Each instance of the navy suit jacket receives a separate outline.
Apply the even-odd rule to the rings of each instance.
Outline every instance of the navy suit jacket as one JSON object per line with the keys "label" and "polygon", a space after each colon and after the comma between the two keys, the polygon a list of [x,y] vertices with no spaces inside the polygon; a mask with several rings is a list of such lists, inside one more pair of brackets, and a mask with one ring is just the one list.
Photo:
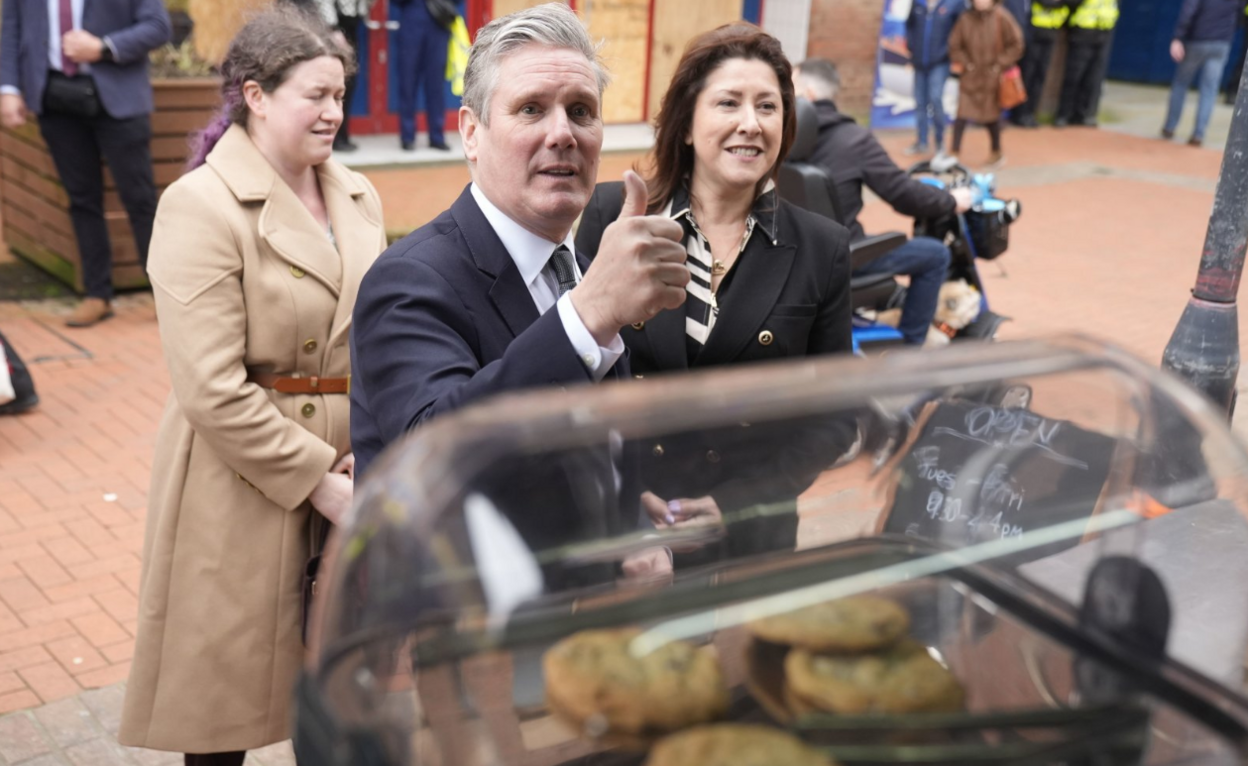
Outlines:
{"label": "navy suit jacket", "polygon": [[[84,0],[81,27],[100,38],[108,36],[116,52],[116,60],[89,65],[103,109],[114,118],[125,119],[153,111],[153,100],[148,71],[148,52],[169,41],[172,33],[171,23],[161,0]],[[38,115],[42,110],[43,96],[49,69],[48,39],[50,22],[46,0],[3,0],[2,23],[0,30],[0,85],[18,87],[29,109]]]}
{"label": "navy suit jacket", "polygon": [[[357,472],[362,475],[385,447],[428,419],[460,408],[494,394],[531,388],[593,382],[590,373],[579,359],[554,308],[540,315],[517,267],[466,187],[451,208],[387,249],[367,273],[361,285],[354,312],[352,336],[351,434]],[[627,377],[627,361],[622,357],[607,376]],[[590,264],[581,254],[577,254],[583,272]]]}

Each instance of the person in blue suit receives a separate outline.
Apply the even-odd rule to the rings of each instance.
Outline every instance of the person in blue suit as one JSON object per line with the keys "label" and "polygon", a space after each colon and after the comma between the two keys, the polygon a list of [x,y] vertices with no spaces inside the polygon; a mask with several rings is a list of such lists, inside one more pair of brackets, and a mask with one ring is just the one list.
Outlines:
{"label": "person in blue suit", "polygon": [[400,137],[402,150],[415,150],[418,92],[422,94],[430,148],[443,151],[449,151],[444,134],[445,96],[445,73],[450,33],[449,28],[439,23],[430,11],[425,0],[396,0],[395,5],[398,24],[397,37],[396,64],[398,73]]}
{"label": "person in blue suit", "polygon": [[906,38],[914,74],[915,111],[917,134],[917,142],[904,151],[909,155],[927,154],[930,150],[928,140],[930,119],[934,135],[934,150],[938,153],[942,152],[944,131],[947,121],[941,97],[950,72],[948,41],[951,30],[965,7],[965,0],[914,0],[906,24]]}
{"label": "person in blue suit", "polygon": [[20,127],[33,112],[70,201],[70,214],[79,250],[86,297],[66,321],[70,327],[86,327],[112,316],[111,248],[103,211],[102,157],[108,164],[130,221],[141,264],[145,265],[156,206],[150,148],[153,99],[148,73],[148,53],[171,39],[171,22],[160,0],[4,0],[0,33],[0,124],[10,128]]}
{"label": "person in blue suit", "polygon": [[[636,173],[627,172],[628,198],[622,218],[606,228],[593,268],[575,246],[571,229],[594,191],[603,136],[601,93],[608,79],[584,26],[566,5],[552,2],[497,19],[482,29],[469,54],[458,124],[472,181],[448,210],[393,245],[372,265],[359,290],[352,326],[351,435],[357,474],[365,478],[382,451],[414,428],[498,393],[545,387],[562,387],[630,377],[620,329],[682,305],[688,280],[681,225],[665,217],[645,215],[646,185]],[[527,507],[508,515],[531,544],[557,544],[587,529],[572,505],[550,502],[539,515]],[[615,519],[625,528],[637,525],[640,508],[633,503],[630,518]],[[552,476],[548,486],[568,485],[570,476]]]}

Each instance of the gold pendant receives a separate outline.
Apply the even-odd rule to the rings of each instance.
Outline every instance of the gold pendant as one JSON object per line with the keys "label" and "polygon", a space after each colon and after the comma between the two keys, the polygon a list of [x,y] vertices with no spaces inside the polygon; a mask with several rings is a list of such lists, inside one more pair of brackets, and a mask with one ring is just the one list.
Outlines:
{"label": "gold pendant", "polygon": [[712,275],[717,276],[723,275],[726,271],[725,265],[722,260],[714,260],[711,271]]}

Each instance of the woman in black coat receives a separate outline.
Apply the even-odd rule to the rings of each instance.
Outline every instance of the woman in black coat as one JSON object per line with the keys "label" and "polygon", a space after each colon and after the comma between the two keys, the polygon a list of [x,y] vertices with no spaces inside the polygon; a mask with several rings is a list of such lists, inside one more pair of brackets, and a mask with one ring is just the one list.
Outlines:
{"label": "woman in black coat", "polygon": [[[632,370],[638,377],[753,362],[847,352],[851,349],[850,267],[847,229],[834,222],[779,200],[773,181],[795,135],[795,100],[790,66],[777,40],[751,24],[734,23],[701,35],[690,43],[661,105],[647,183],[650,214],[668,215],[683,224],[690,276],[685,305],[623,330]],[[724,523],[726,555],[794,547],[797,526],[796,497],[850,447],[856,433],[853,422],[844,418],[804,419],[800,422],[777,422],[674,435],[643,444],[643,505],[658,527]],[[576,239],[577,248],[593,258],[605,227],[616,220],[624,203],[622,183],[600,184],[583,215]],[[716,552],[704,548],[697,557],[701,560]]]}

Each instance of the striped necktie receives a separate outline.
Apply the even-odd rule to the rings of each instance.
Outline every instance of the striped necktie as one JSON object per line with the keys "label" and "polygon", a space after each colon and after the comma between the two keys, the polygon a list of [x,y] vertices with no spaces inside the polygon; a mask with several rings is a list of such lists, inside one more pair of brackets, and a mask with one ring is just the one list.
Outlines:
{"label": "striped necktie", "polygon": [[558,293],[559,297],[576,286],[577,280],[571,252],[566,245],[561,244],[555,250],[548,261],[549,265],[554,272],[558,281]]}

